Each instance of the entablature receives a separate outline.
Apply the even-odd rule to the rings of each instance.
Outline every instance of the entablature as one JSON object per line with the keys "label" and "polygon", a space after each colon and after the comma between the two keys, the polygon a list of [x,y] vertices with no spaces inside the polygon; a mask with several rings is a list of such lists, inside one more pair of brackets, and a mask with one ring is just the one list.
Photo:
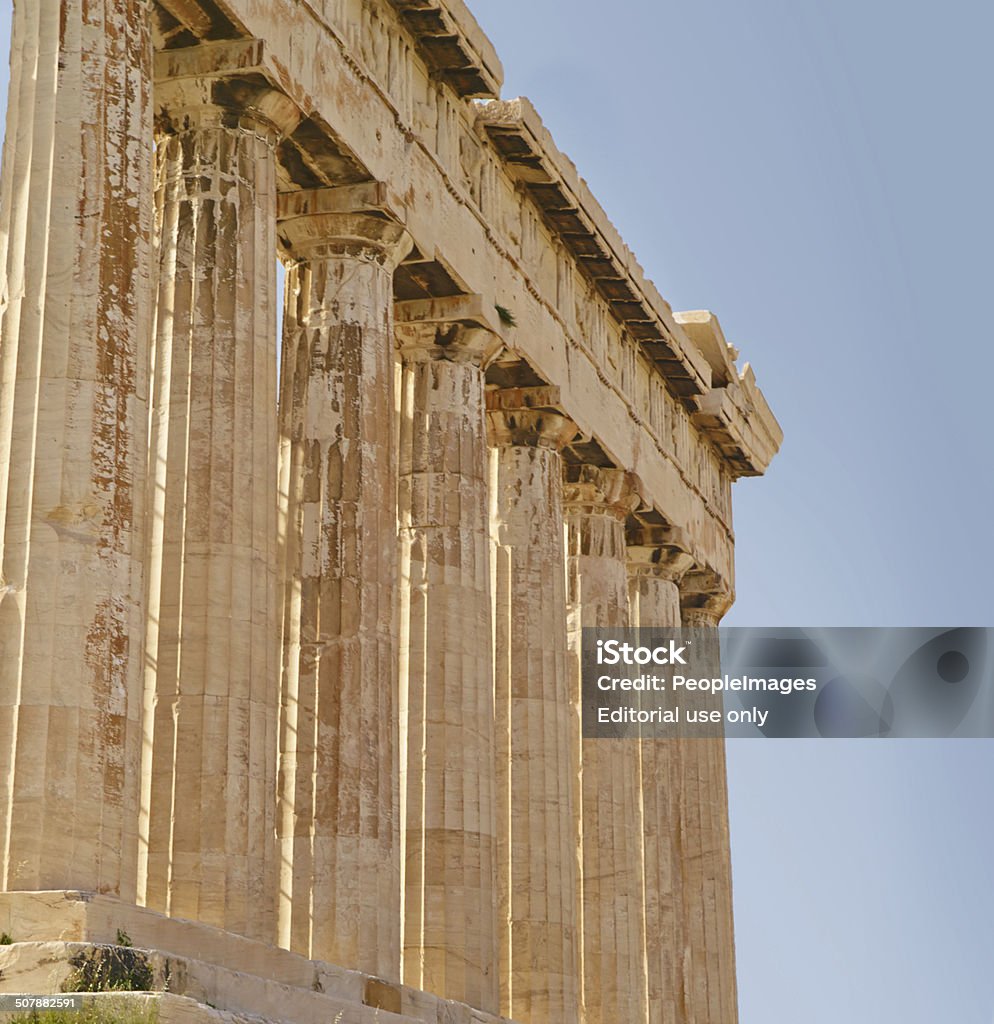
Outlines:
{"label": "entablature", "polygon": [[479,107],[479,125],[500,155],[510,176],[519,183],[608,305],[613,316],[643,348],[677,394],[687,398],[705,393],[711,385],[708,363],[682,333],[664,299],[657,292],[569,160],[556,147],[533,105],[525,98],[511,100],[490,102]]}
{"label": "entablature", "polygon": [[414,38],[418,49],[428,66],[435,71],[463,98],[483,97],[498,98],[503,80],[503,69],[494,48],[462,0],[388,0]]}
{"label": "entablature", "polygon": [[758,386],[751,365],[747,363],[740,372],[736,366],[737,350],[725,340],[717,317],[709,311],[675,312],[674,317],[709,362],[712,370],[712,387],[708,392],[694,399],[695,412],[692,417],[695,424],[715,444],[736,477],[763,475],[782,444],[783,432]]}
{"label": "entablature", "polygon": [[[560,154],[528,102],[474,104],[425,57],[425,38],[459,32],[490,69],[497,88],[500,76],[469,13],[451,0],[328,0],[320,10],[293,0],[224,0],[225,25],[244,38],[216,41],[220,7],[209,0],[168,0],[158,33],[157,78],[199,74],[230,59],[238,76],[260,79],[291,97],[302,115],[299,124],[280,144],[279,188],[285,193],[326,187],[375,185],[382,206],[410,232],[415,248],[394,277],[398,302],[476,294],[487,307],[512,313],[500,327],[510,352],[530,367],[536,382],[559,387],[562,407],[602,462],[637,473],[645,484],[647,498],[662,520],[694,537],[696,563],[732,579],[731,480],[763,470],[779,442],[779,431],[749,370],[723,378],[699,342],[661,298],[566,157]],[[175,30],[182,12],[201,29]]]}

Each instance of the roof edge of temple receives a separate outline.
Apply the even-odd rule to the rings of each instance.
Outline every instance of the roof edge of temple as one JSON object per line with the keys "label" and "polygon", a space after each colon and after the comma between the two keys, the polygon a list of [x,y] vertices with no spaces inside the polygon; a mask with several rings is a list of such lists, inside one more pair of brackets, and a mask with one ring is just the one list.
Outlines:
{"label": "roof edge of temple", "polygon": [[463,98],[498,98],[504,78],[504,71],[494,46],[462,0],[388,0],[412,35],[421,55],[454,89]]}
{"label": "roof edge of temple", "polygon": [[477,104],[478,127],[489,139],[514,178],[528,191],[550,226],[588,274],[616,316],[694,413],[695,424],[712,440],[736,477],[763,474],[781,445],[783,434],[747,363],[740,374],[734,363],[739,353],[725,341],[716,317],[708,311],[675,313],[651,281],[569,157],[560,151],[531,101],[522,96],[511,100],[494,100]]}
{"label": "roof edge of temple", "polygon": [[708,436],[723,455],[736,477],[763,475],[783,443],[783,431],[755,379],[754,371],[747,361],[740,371],[736,364],[738,350],[726,340],[717,316],[707,310],[677,311],[673,316],[712,366],[712,388],[707,394],[695,400],[694,423]]}
{"label": "roof edge of temple", "polygon": [[525,97],[478,104],[478,124],[493,144],[514,179],[529,193],[548,223],[609,304],[614,315],[659,366],[677,393],[686,398],[705,393],[710,387],[710,367],[673,318],[672,309],[656,289],[570,159],[560,151],[533,104]]}

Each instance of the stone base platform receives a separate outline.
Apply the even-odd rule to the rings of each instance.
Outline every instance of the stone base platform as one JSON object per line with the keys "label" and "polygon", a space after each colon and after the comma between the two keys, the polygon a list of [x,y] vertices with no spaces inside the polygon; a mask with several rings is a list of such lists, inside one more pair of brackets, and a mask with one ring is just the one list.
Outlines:
{"label": "stone base platform", "polygon": [[124,999],[137,1010],[146,1009],[159,1024],[238,1024],[242,1021],[285,1024],[511,1024],[502,1018],[416,990],[302,956],[195,922],[169,918],[150,910],[91,893],[51,891],[0,893],[0,930],[14,941],[0,947],[0,992],[41,994],[114,988],[104,998]]}

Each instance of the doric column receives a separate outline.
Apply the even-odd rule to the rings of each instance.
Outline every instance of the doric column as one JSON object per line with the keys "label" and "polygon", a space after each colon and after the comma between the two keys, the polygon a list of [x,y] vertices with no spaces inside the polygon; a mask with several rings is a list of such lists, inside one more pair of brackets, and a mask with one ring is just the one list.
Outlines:
{"label": "doric column", "polygon": [[411,243],[402,226],[364,207],[376,185],[287,194],[281,197],[279,232],[292,257],[286,272],[280,412],[281,488],[285,503],[282,585],[284,595],[283,672],[278,829],[281,868],[279,944],[306,955],[399,982],[401,902],[398,804],[396,595],[397,581],[396,454],[393,405],[394,350],[392,273]]}
{"label": "doric column", "polygon": [[[646,988],[639,741],[633,739],[582,739],[577,769],[581,823],[580,902],[584,1020],[589,1024],[612,1024],[622,1021],[640,1024],[646,1019]],[[567,593],[574,703],[580,707],[580,655],[582,627],[625,627],[629,624],[625,528],[626,517],[639,503],[637,478],[623,471],[580,465],[569,470],[565,492],[567,531]],[[575,733],[579,736],[579,711]]]}
{"label": "doric column", "polygon": [[[684,887],[684,981],[685,1017],[688,1024],[736,1024],[737,1002],[725,745],[723,738],[699,738],[680,741],[682,776],[681,838]],[[701,645],[706,645],[704,657],[709,667],[703,674],[720,675],[720,656],[717,627],[721,618],[733,600],[711,573],[692,571],[681,580],[682,626],[702,630],[697,642],[699,660]],[[717,698],[714,706],[721,708],[721,699]]]}
{"label": "doric column", "polygon": [[[648,1017],[650,1024],[684,1024],[686,1018],[683,1009],[684,924],[683,919],[683,873],[680,832],[682,795],[681,744],[689,741],[647,737],[641,743],[642,797],[645,885],[645,922],[648,993]],[[629,599],[632,625],[644,629],[664,629],[681,626],[680,598],[678,583],[694,561],[687,551],[688,541],[679,530],[666,526],[640,525],[628,530]]]}
{"label": "doric column", "polygon": [[160,117],[157,157],[156,206],[160,256],[150,449],[153,481],[149,552],[149,615],[146,693],[143,831],[147,846],[144,898],[148,906],[260,939],[275,938],[275,804],[280,632],[277,593],[277,478],[275,252],[275,145],[283,128],[294,123],[297,111],[284,96],[271,90],[218,79],[190,78],[157,83],[156,102]]}
{"label": "doric column", "polygon": [[576,436],[577,427],[558,410],[558,389],[551,386],[490,391],[487,395],[488,417],[495,449],[492,458],[492,518],[495,547],[495,615],[498,861],[498,906],[501,965],[501,1014],[535,1024],[568,1024],[579,1021],[579,939],[576,901],[578,824],[570,769],[577,753],[567,656],[564,525],[562,501],[562,447]]}
{"label": "doric column", "polygon": [[0,719],[0,890],[81,889],[134,899],[136,887],[143,632],[142,537],[145,498],[148,362],[151,323],[152,137],[150,12],[144,0],[34,0],[14,5],[9,102],[0,198]]}
{"label": "doric column", "polygon": [[398,303],[396,329],[403,360],[400,445],[401,615],[401,729],[407,757],[400,784],[405,794],[405,865],[404,975],[406,983],[493,1013],[497,1010],[498,956],[495,915],[494,718],[487,443],[484,416],[484,368],[502,347],[478,296]]}

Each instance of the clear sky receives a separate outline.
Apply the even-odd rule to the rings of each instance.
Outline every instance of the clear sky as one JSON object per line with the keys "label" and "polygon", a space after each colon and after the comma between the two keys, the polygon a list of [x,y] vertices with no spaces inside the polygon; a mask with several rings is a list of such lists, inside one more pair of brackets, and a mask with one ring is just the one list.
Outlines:
{"label": "clear sky", "polygon": [[[506,66],[505,96],[528,95],[674,309],[710,308],[756,374],[786,433],[783,449],[766,477],[735,485],[738,599],[727,625],[993,625],[990,573],[994,570],[994,484],[989,450],[994,337],[984,296],[991,294],[994,160],[991,127],[993,4],[955,0],[939,5],[893,0],[708,0],[684,3],[644,0],[469,0]],[[994,1017],[994,824],[987,781],[994,772],[994,742],[841,742],[741,740],[728,745],[741,1024],[990,1024]]]}
{"label": "clear sky", "polygon": [[[989,449],[994,338],[983,296],[991,292],[994,160],[991,127],[993,4],[950,0],[940,6],[894,0],[707,0],[663,4],[653,0],[468,0],[506,66],[505,96],[528,95],[674,309],[710,308],[749,361],[786,432],[784,448],[765,479],[739,482],[734,491],[738,561],[738,599],[728,625],[991,625],[994,485]],[[990,1024],[994,1018],[994,820],[989,792],[994,743],[976,741],[864,743],[744,740],[730,744],[729,767],[742,1024]],[[9,10],[0,15],[0,45],[6,50]]]}

